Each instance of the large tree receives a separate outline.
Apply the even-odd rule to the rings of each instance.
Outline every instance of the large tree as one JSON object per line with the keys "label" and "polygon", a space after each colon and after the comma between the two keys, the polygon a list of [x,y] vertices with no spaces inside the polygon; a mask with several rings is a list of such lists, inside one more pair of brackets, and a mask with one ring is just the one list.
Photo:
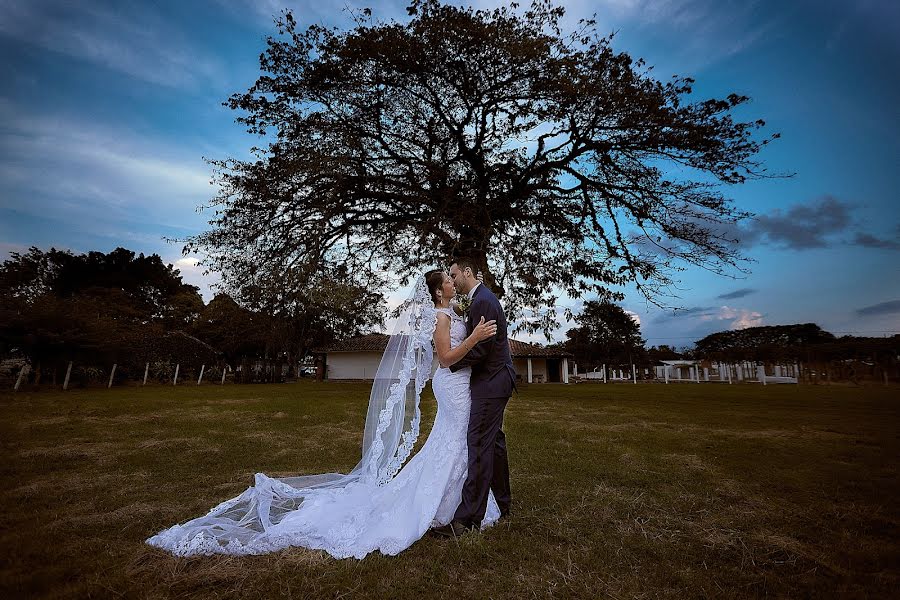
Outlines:
{"label": "large tree", "polygon": [[[770,140],[755,137],[763,121],[736,122],[732,111],[749,100],[740,94],[691,102],[692,78],[656,79],[644,62],[614,50],[592,20],[582,20],[574,32],[561,32],[563,8],[538,0],[525,12],[514,4],[493,10],[473,10],[427,0],[411,2],[408,22],[375,22],[369,10],[357,15],[357,26],[345,31],[317,25],[301,29],[290,11],[283,14],[259,61],[263,74],[247,92],[234,94],[226,104],[242,113],[237,120],[265,140],[253,160],[213,159],[220,192],[209,204],[217,209],[209,231],[184,240],[184,253],[198,252],[239,298],[243,287],[279,281],[272,295],[282,295],[284,286],[303,289],[318,269],[342,265],[359,284],[373,285],[375,273],[390,271],[406,279],[421,268],[445,264],[453,254],[469,254],[482,266],[486,283],[502,296],[512,318],[555,304],[554,289],[570,295],[620,299],[616,286],[632,283],[652,302],[659,305],[685,262],[723,273],[743,260],[724,230],[750,214],[734,208],[721,187],[765,175],[755,155]],[[555,310],[522,322],[532,330],[550,327]]]}

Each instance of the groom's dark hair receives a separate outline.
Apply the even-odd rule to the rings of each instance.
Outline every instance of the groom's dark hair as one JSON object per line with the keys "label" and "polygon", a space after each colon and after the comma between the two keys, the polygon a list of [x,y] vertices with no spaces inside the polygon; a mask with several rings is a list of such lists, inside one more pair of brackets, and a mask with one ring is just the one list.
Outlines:
{"label": "groom's dark hair", "polygon": [[467,268],[471,269],[473,276],[478,272],[478,268],[475,262],[471,257],[465,256],[461,256],[453,259],[450,265],[456,264],[461,271]]}

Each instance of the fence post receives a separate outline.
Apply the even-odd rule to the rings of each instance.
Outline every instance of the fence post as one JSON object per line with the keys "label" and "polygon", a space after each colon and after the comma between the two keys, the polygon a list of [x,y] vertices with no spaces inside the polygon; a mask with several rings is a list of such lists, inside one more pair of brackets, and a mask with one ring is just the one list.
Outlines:
{"label": "fence post", "polygon": [[21,369],[14,387],[14,391],[18,391],[26,369],[27,365],[23,365]]}
{"label": "fence post", "polygon": [[180,363],[178,364],[176,364],[176,369],[173,381],[173,386],[176,385],[177,385],[178,373],[179,373]]}
{"label": "fence post", "polygon": [[149,362],[146,363],[144,378],[143,377],[143,381],[142,386],[145,386],[147,381],[149,370]]}
{"label": "fence post", "polygon": [[221,385],[224,385],[226,376],[227,368],[228,368],[226,364],[223,368],[222,374]]}
{"label": "fence post", "polygon": [[112,382],[113,384],[113,380],[117,365],[115,362],[114,364],[111,371],[110,378],[108,384],[108,389],[111,388]]}
{"label": "fence post", "polygon": [[73,361],[69,361],[63,386],[63,390],[67,390],[68,385],[70,378],[71,370],[72,372]]}
{"label": "fence post", "polygon": [[198,379],[197,385],[199,386],[202,380],[203,375],[205,368],[205,363],[201,368],[201,372]]}

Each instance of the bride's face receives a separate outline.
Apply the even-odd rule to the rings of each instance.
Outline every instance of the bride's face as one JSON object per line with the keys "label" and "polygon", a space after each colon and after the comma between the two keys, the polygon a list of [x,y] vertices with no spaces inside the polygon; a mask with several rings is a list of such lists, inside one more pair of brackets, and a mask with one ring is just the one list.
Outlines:
{"label": "bride's face", "polygon": [[455,287],[453,281],[447,273],[444,273],[444,278],[443,283],[441,288],[443,299],[448,302],[456,295]]}

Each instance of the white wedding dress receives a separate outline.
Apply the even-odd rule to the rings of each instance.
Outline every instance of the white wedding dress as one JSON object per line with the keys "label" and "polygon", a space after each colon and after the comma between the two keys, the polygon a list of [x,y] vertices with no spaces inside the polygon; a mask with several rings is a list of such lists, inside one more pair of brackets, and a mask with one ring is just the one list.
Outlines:
{"label": "white wedding dress", "polygon": [[[324,550],[336,558],[361,558],[376,550],[388,555],[396,555],[418,540],[432,527],[450,523],[461,500],[462,488],[466,477],[468,458],[466,435],[470,409],[470,367],[451,373],[449,369],[438,368],[431,383],[437,402],[437,413],[431,433],[421,449],[394,477],[381,485],[365,480],[354,481],[343,487],[305,490],[294,508],[281,513],[277,523],[269,523],[262,532],[251,526],[237,534],[224,535],[217,526],[233,504],[250,499],[262,507],[261,497],[296,497],[296,491],[282,482],[257,472],[255,485],[238,497],[220,504],[207,515],[167,529],[148,539],[147,543],[182,556],[201,554],[262,554],[293,546]],[[450,309],[437,309],[451,317],[451,347],[457,347],[467,336],[465,322]],[[499,519],[499,509],[491,492],[482,530]],[[266,523],[270,516],[265,506]]]}

